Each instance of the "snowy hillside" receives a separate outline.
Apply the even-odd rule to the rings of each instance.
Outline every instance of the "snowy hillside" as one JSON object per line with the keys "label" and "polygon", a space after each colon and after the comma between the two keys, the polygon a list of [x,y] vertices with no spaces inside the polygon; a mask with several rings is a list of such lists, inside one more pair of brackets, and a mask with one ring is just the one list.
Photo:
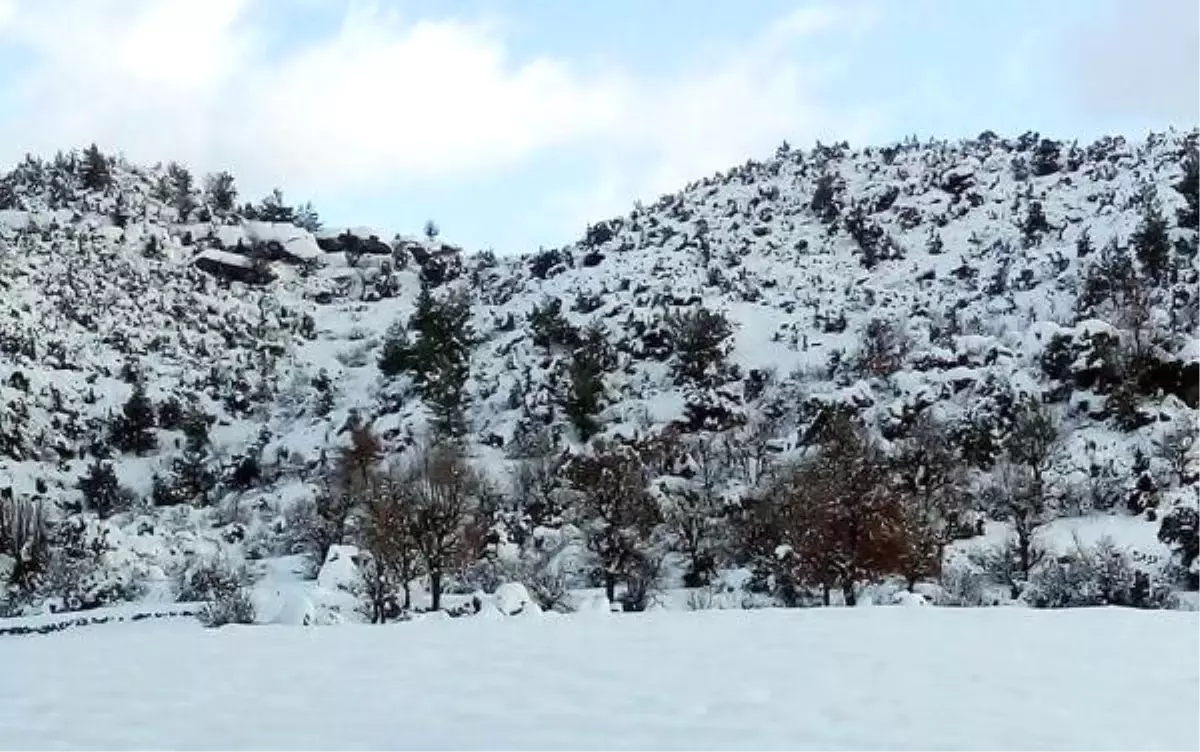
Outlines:
{"label": "snowy hillside", "polygon": [[462,251],[436,237],[389,237],[367,230],[320,229],[312,207],[289,208],[279,195],[239,208],[230,176],[211,176],[202,191],[179,166],[143,168],[92,151],[24,162],[0,180],[0,572],[11,582],[5,607],[13,613],[212,596],[194,572],[242,566],[268,590],[302,579],[342,619],[364,600],[391,614],[402,590],[469,593],[520,580],[549,608],[556,590],[606,586],[632,609],[644,608],[660,589],[686,585],[735,604],[850,602],[893,579],[942,602],[1167,603],[1167,590],[1195,588],[1198,408],[1196,142],[1196,131],[1079,146],[1026,136],[855,149],[842,145],[780,150],[587,229],[577,244],[512,259]]}

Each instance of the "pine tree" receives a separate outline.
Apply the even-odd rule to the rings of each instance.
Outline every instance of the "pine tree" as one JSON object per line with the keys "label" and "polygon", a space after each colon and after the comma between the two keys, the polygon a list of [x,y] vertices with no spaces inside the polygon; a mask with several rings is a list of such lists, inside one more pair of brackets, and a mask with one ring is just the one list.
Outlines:
{"label": "pine tree", "polygon": [[295,223],[295,210],[286,204],[281,190],[276,188],[266,197],[260,203],[254,212],[256,219],[266,222],[281,223]]}
{"label": "pine tree", "polygon": [[834,177],[827,173],[819,177],[809,206],[823,224],[830,224],[837,219],[840,209],[835,199],[836,192],[834,182]]}
{"label": "pine tree", "polygon": [[1190,148],[1183,162],[1183,174],[1180,180],[1174,187],[1185,199],[1185,207],[1177,210],[1177,223],[1183,229],[1200,230],[1200,167],[1196,150]]}
{"label": "pine tree", "polygon": [[83,497],[84,508],[95,512],[103,519],[125,506],[128,496],[123,492],[111,463],[96,460],[89,467],[87,474],[79,478],[78,487]]}
{"label": "pine tree", "polygon": [[667,315],[666,322],[675,345],[676,357],[671,369],[678,385],[690,384],[701,387],[709,387],[721,382],[728,374],[729,369],[727,359],[732,344],[730,338],[733,332],[732,326],[724,314],[701,307],[693,311]]}
{"label": "pine tree", "polygon": [[91,191],[103,191],[112,186],[112,176],[108,158],[101,152],[95,142],[83,152],[83,174],[82,178],[84,188]]}
{"label": "pine tree", "polygon": [[296,208],[293,222],[297,226],[314,233],[320,230],[322,225],[319,215],[312,203],[307,201]]}
{"label": "pine tree", "polygon": [[1101,306],[1125,296],[1128,291],[1140,283],[1138,274],[1127,248],[1120,246],[1114,237],[1101,249],[1099,257],[1088,270],[1083,282],[1078,301],[1081,315],[1090,316],[1096,314]]}
{"label": "pine tree", "polygon": [[935,229],[931,228],[927,239],[926,250],[929,255],[941,255],[944,251],[944,242],[939,232]]}
{"label": "pine tree", "polygon": [[1005,445],[1006,452],[1012,461],[1029,469],[1034,483],[1034,491],[1040,496],[1044,495],[1045,474],[1048,469],[1061,437],[1059,427],[1049,409],[1037,397],[1028,397],[1016,406]]}
{"label": "pine tree", "polygon": [[1085,228],[1076,240],[1076,254],[1078,258],[1084,258],[1090,255],[1094,250],[1089,230]]}
{"label": "pine tree", "polygon": [[393,377],[408,370],[409,364],[410,344],[405,325],[402,321],[396,321],[391,324],[386,332],[380,357],[377,362],[378,367],[385,376]]}
{"label": "pine tree", "polygon": [[474,334],[470,326],[471,303],[463,294],[452,294],[444,300],[438,300],[426,284],[419,294],[414,312],[408,323],[407,331],[412,334],[411,338],[393,324],[378,365],[385,374],[394,375],[402,371],[408,372],[433,416],[433,429],[440,437],[459,438],[466,430],[464,412],[468,397],[465,388],[469,374],[470,356]]}
{"label": "pine tree", "polygon": [[1042,139],[1035,150],[1032,161],[1032,171],[1035,176],[1042,177],[1056,173],[1059,169],[1058,163],[1060,148],[1060,143],[1047,139]]}
{"label": "pine tree", "polygon": [[236,202],[237,194],[233,176],[227,172],[223,171],[218,173],[208,175],[205,180],[205,193],[208,202],[214,212],[220,214],[227,214],[233,211]]}
{"label": "pine tree", "polygon": [[1042,236],[1051,229],[1044,212],[1042,202],[1034,200],[1029,203],[1027,213],[1022,225],[1022,235],[1025,247],[1030,248],[1039,244]]}
{"label": "pine tree", "polygon": [[171,505],[184,503],[205,506],[211,501],[211,494],[217,483],[217,478],[209,463],[209,418],[201,411],[195,410],[188,413],[183,420],[182,428],[185,435],[185,448],[183,454],[173,460],[171,467],[172,480],[156,491],[155,503],[159,505]]}
{"label": "pine tree", "polygon": [[604,374],[613,368],[615,359],[602,324],[594,322],[583,330],[580,343],[573,352],[569,368],[569,384],[564,410],[582,441],[590,439],[599,429],[595,416],[599,413],[604,396]]}
{"label": "pine tree", "polygon": [[535,306],[528,317],[529,327],[535,345],[551,350],[557,346],[571,347],[579,343],[579,334],[562,313],[562,298],[553,297],[548,299],[541,306]]}
{"label": "pine tree", "polygon": [[134,384],[131,396],[122,408],[122,415],[114,421],[111,431],[111,438],[113,445],[123,452],[131,452],[142,455],[157,448],[157,437],[155,431],[156,419],[153,405],[146,395],[144,383],[139,379]]}
{"label": "pine tree", "polygon": [[1166,222],[1161,210],[1161,206],[1153,189],[1147,189],[1143,197],[1143,212],[1139,226],[1130,239],[1131,245],[1144,273],[1157,284],[1161,284],[1169,274],[1171,260],[1170,255],[1171,246]]}
{"label": "pine tree", "polygon": [[191,173],[184,166],[172,162],[168,167],[168,175],[170,190],[170,202],[178,213],[180,221],[186,222],[199,203],[193,193],[193,179]]}

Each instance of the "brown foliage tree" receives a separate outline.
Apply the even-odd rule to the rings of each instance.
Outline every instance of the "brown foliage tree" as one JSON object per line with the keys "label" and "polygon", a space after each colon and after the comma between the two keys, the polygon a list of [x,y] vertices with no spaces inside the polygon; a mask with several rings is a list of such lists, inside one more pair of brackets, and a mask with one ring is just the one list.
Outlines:
{"label": "brown foliage tree", "polygon": [[857,583],[900,570],[904,543],[903,510],[889,484],[886,460],[848,410],[828,410],[817,433],[819,449],[798,463],[777,487],[784,510],[779,520],[785,531],[785,542],[794,556],[797,581],[821,586],[824,603],[829,604],[831,588],[840,587],[846,605],[855,605]]}
{"label": "brown foliage tree", "polygon": [[397,589],[403,591],[403,602],[396,607],[407,611],[411,606],[411,582],[419,573],[419,557],[416,545],[414,523],[414,510],[411,497],[406,488],[407,478],[401,473],[393,471],[374,476],[363,510],[363,519],[361,527],[361,544],[371,558],[364,577],[374,623],[381,623],[386,617]]}

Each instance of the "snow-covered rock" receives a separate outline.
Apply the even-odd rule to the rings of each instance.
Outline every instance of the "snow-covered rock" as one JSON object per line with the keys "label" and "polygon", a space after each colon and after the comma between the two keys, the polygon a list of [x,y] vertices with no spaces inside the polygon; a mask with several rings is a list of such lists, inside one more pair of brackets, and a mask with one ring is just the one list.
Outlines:
{"label": "snow-covered rock", "polygon": [[361,575],[356,565],[355,560],[359,553],[357,547],[346,545],[331,546],[325,561],[318,574],[317,579],[318,586],[330,590],[354,590],[361,582]]}
{"label": "snow-covered rock", "polygon": [[503,614],[511,615],[533,613],[540,612],[540,608],[522,583],[503,583],[495,590],[494,597],[496,605]]}

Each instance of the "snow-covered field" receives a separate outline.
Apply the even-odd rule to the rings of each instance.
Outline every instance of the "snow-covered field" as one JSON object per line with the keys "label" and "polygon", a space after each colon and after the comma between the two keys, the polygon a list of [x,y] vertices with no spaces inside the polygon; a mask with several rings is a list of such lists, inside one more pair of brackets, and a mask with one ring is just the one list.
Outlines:
{"label": "snow-covered field", "polygon": [[156,622],[92,627],[46,636],[0,638],[0,748],[340,749],[619,748],[1140,749],[1197,748],[1200,695],[1196,614],[1105,609],[1046,612],[1017,609],[870,608],[866,609],[658,612],[634,616],[591,614],[502,619],[431,620],[381,627],[247,627],[206,630],[187,622]]}

